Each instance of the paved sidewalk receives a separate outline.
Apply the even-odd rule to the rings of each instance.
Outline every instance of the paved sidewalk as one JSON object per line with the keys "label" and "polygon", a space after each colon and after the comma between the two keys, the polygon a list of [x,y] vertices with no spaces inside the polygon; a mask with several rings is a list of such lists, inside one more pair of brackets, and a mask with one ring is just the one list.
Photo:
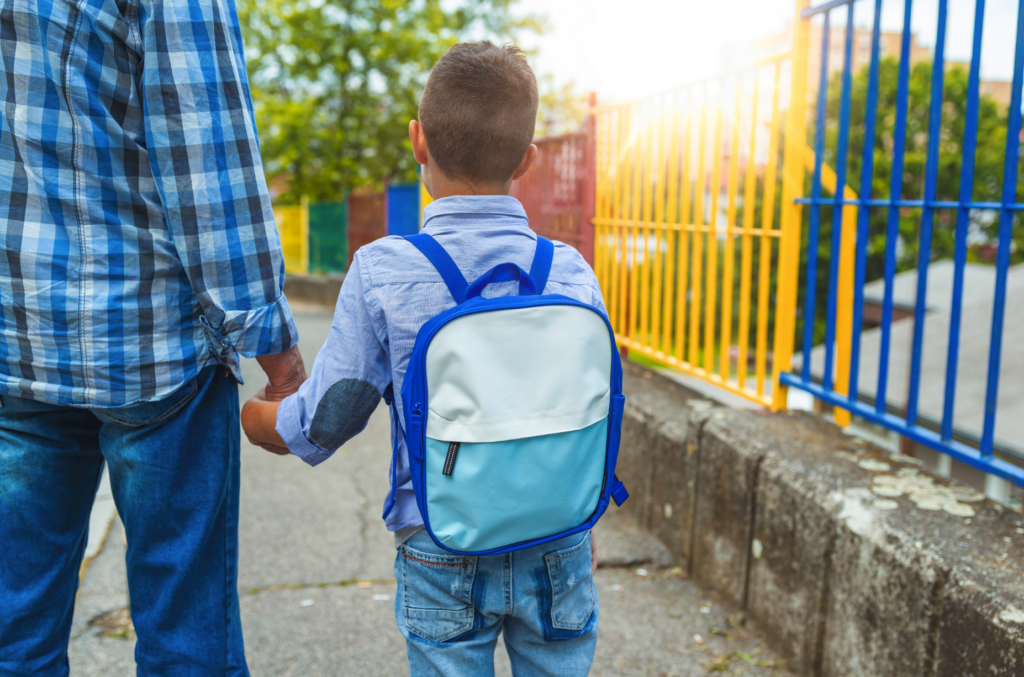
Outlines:
{"label": "paved sidewalk", "polygon": [[[294,457],[280,458],[243,443],[240,572],[241,607],[249,666],[254,677],[384,676],[407,674],[404,645],[394,622],[394,547],[379,515],[387,488],[390,447],[387,408],[379,405],[366,430],[320,467],[310,468]],[[730,613],[675,570],[663,546],[612,510],[599,526],[597,540],[603,564],[595,579],[602,610],[598,651],[592,676],[692,676],[708,674],[785,675],[784,667],[762,667],[752,663],[775,658],[754,635],[730,624]],[[72,676],[107,677],[134,674],[134,638],[127,613],[123,530],[116,518],[105,543],[86,572],[78,597],[70,653]],[[331,316],[320,309],[300,309],[296,312],[305,357],[310,365],[329,328]],[[250,360],[243,366],[247,381],[241,396],[246,397],[263,384],[257,364]],[[496,673],[510,676],[507,659],[499,646]]]}

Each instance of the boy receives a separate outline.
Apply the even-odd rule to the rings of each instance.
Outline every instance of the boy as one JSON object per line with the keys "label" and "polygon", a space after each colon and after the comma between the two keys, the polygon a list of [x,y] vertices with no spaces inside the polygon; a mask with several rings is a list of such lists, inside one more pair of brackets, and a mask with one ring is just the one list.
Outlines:
{"label": "boy", "polygon": [[[594,561],[589,531],[499,556],[463,557],[437,547],[426,532],[413,493],[406,445],[401,438],[401,398],[394,398],[399,417],[392,416],[392,437],[400,441],[385,521],[396,542],[396,620],[407,641],[411,675],[493,675],[493,654],[499,632],[503,632],[514,675],[582,676],[588,674],[596,645],[598,608],[592,580]],[[455,45],[433,68],[420,103],[419,121],[410,121],[409,134],[425,186],[435,200],[424,212],[423,227],[451,256],[467,280],[474,280],[497,264],[509,261],[529,269],[538,242],[518,201],[508,195],[512,181],[526,174],[538,151],[532,143],[538,100],[536,78],[519,48],[482,42]],[[363,429],[384,393],[400,393],[417,334],[423,323],[456,304],[439,273],[417,248],[402,238],[388,237],[359,249],[341,290],[330,334],[300,392],[277,404],[258,396],[245,405],[242,415],[246,433],[253,442],[278,453],[292,453],[315,466]],[[601,293],[593,273],[576,250],[557,242],[545,293],[564,295],[603,309]],[[516,294],[517,282],[501,282],[486,287],[487,297]]]}

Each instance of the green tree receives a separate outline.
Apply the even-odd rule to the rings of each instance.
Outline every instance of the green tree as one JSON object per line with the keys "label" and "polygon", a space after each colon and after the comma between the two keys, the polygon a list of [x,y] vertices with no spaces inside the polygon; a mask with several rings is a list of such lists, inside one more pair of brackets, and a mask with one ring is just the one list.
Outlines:
{"label": "green tree", "polygon": [[[960,175],[967,102],[968,72],[958,65],[945,72],[936,194],[937,200],[956,200],[959,195]],[[911,67],[908,91],[907,128],[901,192],[903,200],[923,199],[927,153],[932,62],[920,62]],[[986,94],[980,100],[973,200],[1000,202],[1008,111]],[[895,126],[899,63],[887,58],[879,63],[879,82],[871,198],[889,199],[895,144]],[[869,73],[866,67],[852,77],[847,184],[860,194]],[[833,208],[824,205],[821,210],[815,326],[815,344],[823,342],[825,334]],[[899,211],[897,273],[917,266],[922,209],[905,207]],[[883,278],[888,210],[882,207],[870,209],[866,264],[866,281]],[[950,259],[954,256],[957,210],[942,209],[934,211],[933,236],[930,260]],[[841,74],[836,73],[830,82],[827,101],[824,161],[835,168],[841,91]],[[995,241],[998,224],[995,212],[974,211],[971,216],[972,241]],[[1024,230],[1014,227],[1013,262],[1024,260]],[[809,107],[808,143],[814,143],[814,109]],[[802,310],[806,284],[801,283],[799,305]],[[803,254],[809,246],[805,217]],[[979,260],[977,247],[970,251],[968,260]],[[810,175],[804,193],[810,195]]]}
{"label": "green tree", "polygon": [[489,38],[501,41],[514,40],[522,31],[541,31],[541,22],[534,16],[518,16],[514,11],[515,0],[464,0],[456,5],[438,0],[245,0],[239,6],[263,160],[269,182],[277,189],[280,202],[297,202],[301,194],[313,201],[336,200],[352,190],[379,186],[386,177],[396,181],[415,180],[416,167],[406,134],[408,121],[416,117],[419,95],[431,67],[450,46],[461,40]]}
{"label": "green tree", "polygon": [[535,133],[537,137],[558,135],[575,132],[580,129],[588,111],[587,96],[576,91],[575,81],[570,81],[560,86],[555,83],[552,74],[544,74],[538,78],[539,96],[538,119]]}
{"label": "green tree", "polygon": [[[938,200],[957,200],[959,193],[964,127],[966,117],[968,72],[958,65],[945,72],[936,195]],[[922,199],[924,195],[932,66],[932,62],[921,62],[911,67],[908,91],[907,129],[901,193],[904,199]],[[975,174],[973,192],[975,201],[1000,201],[1006,134],[1007,111],[988,95],[980,97]],[[898,76],[898,62],[887,58],[879,63],[878,115],[874,145],[874,169],[872,177],[872,197],[889,199],[895,141],[894,137]],[[863,150],[868,78],[867,68],[854,76],[851,94],[850,146],[848,162],[848,183],[859,192]],[[899,215],[900,251],[897,270],[906,270],[916,266],[922,209],[903,208]],[[867,280],[878,279],[884,272],[885,232],[889,210],[884,208],[873,208],[871,214],[867,266]],[[956,210],[935,210],[931,260],[952,258],[954,252]],[[837,73],[829,89],[826,162],[834,165],[841,91],[840,77]],[[973,213],[972,228],[982,237],[995,235],[990,223],[992,214]]]}

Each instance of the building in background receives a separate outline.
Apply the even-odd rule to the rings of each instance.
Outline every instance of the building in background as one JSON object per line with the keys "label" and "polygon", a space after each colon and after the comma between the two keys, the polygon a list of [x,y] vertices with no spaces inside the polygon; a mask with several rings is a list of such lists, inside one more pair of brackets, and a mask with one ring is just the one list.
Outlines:
{"label": "building in background", "polygon": [[[792,41],[792,23],[788,22],[782,31],[754,41],[729,45],[722,49],[721,60],[725,69],[735,69],[790,50]],[[808,72],[808,96],[813,99],[816,94],[820,77],[822,50],[823,26],[812,22],[809,33]],[[872,29],[854,26],[852,61],[852,72],[856,73],[870,64],[872,41]],[[828,70],[830,75],[841,71],[843,67],[846,29],[845,25],[833,25],[830,29],[829,41]],[[1012,90],[1012,82],[999,80],[982,80],[980,84],[980,94],[990,96],[1002,107],[1009,107]],[[879,49],[882,59],[900,60],[902,42],[902,31],[881,31]],[[917,34],[913,32],[910,37],[910,66],[930,60],[934,57],[932,48],[921,44]],[[967,61],[945,60],[946,70],[956,67],[968,69],[971,64]]]}

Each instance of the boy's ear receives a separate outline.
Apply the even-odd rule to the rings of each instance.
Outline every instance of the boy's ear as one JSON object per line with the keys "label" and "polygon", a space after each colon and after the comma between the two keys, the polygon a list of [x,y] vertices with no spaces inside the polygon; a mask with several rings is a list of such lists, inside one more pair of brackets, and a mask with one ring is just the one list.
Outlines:
{"label": "boy's ear", "polygon": [[536,145],[531,144],[527,152],[512,178],[513,181],[517,180],[527,173],[537,156],[538,152]]}
{"label": "boy's ear", "polygon": [[409,135],[415,159],[419,165],[426,165],[428,161],[427,149],[427,145],[424,132],[422,126],[417,120],[411,120],[409,124]]}

